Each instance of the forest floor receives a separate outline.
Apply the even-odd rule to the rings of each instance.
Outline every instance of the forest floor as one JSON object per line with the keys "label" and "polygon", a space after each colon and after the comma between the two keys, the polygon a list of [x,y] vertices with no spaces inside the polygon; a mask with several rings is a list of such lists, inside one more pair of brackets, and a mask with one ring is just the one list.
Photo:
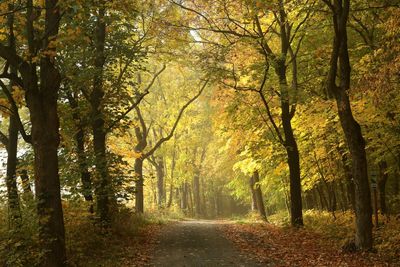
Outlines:
{"label": "forest floor", "polygon": [[261,223],[239,224],[234,224],[224,225],[221,229],[227,238],[234,242],[236,247],[244,253],[251,255],[265,266],[350,266],[360,267],[363,266],[367,267],[376,266],[400,266],[400,262],[391,262],[383,260],[379,253],[348,252],[344,252],[338,244],[307,228],[297,229],[286,227],[281,227],[265,223]]}
{"label": "forest floor", "polygon": [[154,256],[149,266],[172,266],[176,267],[183,266],[267,266],[256,259],[250,259],[246,257],[246,252],[242,253],[228,240],[220,230],[220,228],[233,222],[223,221],[199,220],[187,220],[168,225],[163,230],[159,237],[159,244],[155,247]]}
{"label": "forest floor", "polygon": [[309,228],[296,229],[278,226],[266,223],[240,223],[232,221],[188,220],[165,225],[156,238],[157,245],[153,246],[153,252],[145,266],[270,266],[353,266],[357,267],[388,266],[400,266],[399,260],[389,261],[385,260],[380,253],[344,252],[338,242],[321,235]]}

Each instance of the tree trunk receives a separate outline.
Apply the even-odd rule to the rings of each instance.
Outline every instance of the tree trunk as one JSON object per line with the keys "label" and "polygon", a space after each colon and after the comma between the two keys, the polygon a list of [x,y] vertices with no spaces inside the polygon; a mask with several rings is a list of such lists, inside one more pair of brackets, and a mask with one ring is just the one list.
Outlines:
{"label": "tree trunk", "polygon": [[163,205],[165,201],[165,195],[164,178],[165,174],[164,167],[164,161],[163,157],[156,157],[156,165],[155,163],[157,178],[157,204],[160,209]]}
{"label": "tree trunk", "polygon": [[251,210],[254,211],[258,210],[257,207],[257,203],[255,189],[254,182],[254,178],[251,176],[249,179],[250,190],[251,194]]}
{"label": "tree trunk", "polygon": [[20,206],[17,186],[16,177],[17,157],[18,135],[18,123],[16,115],[12,114],[10,116],[8,134],[8,144],[7,149],[8,153],[7,162],[6,178],[7,194],[9,209],[9,215],[12,228],[18,227],[21,222]]}
{"label": "tree trunk", "polygon": [[[76,151],[78,158],[79,167],[81,179],[82,187],[82,193],[86,201],[91,202],[93,201],[91,176],[87,165],[87,161],[85,149],[85,134],[84,125],[82,121],[81,116],[79,112],[79,106],[77,101],[75,97],[71,94],[67,95],[68,101],[72,110],[72,116],[74,120],[76,127],[76,132],[74,136],[75,141],[76,145]],[[93,207],[91,204],[90,212],[93,212]]]}
{"label": "tree trunk", "polygon": [[332,196],[331,203],[331,211],[334,218],[336,219],[335,212],[337,209],[337,198],[335,190],[334,182],[331,182],[330,190],[331,192],[331,198]]}
{"label": "tree trunk", "polygon": [[339,188],[341,199],[342,205],[342,209],[343,211],[348,210],[349,206],[348,204],[349,204],[346,194],[346,190],[345,189],[343,180],[340,180],[339,183]]}
{"label": "tree trunk", "polygon": [[109,221],[110,217],[109,210],[109,206],[111,191],[110,185],[108,180],[108,176],[106,154],[106,137],[103,126],[104,126],[104,121],[101,119],[96,119],[92,126],[93,132],[93,138],[95,157],[95,162],[97,175],[97,179],[95,185],[95,190],[97,201],[97,208],[96,212],[101,222],[106,223]]}
{"label": "tree trunk", "polygon": [[193,191],[191,187],[187,184],[187,193],[189,198],[188,201],[189,214],[192,216],[196,215],[195,214],[194,205],[193,195]]}
{"label": "tree trunk", "polygon": [[15,50],[7,48],[0,44],[0,53],[3,58],[10,60],[10,64],[19,69],[23,82],[26,102],[30,112],[31,130],[31,138],[34,154],[35,187],[37,200],[38,223],[40,247],[42,252],[40,266],[49,267],[66,266],[65,239],[64,226],[60,190],[60,183],[58,171],[58,156],[57,152],[59,143],[59,120],[57,110],[57,101],[60,84],[60,75],[55,65],[55,47],[49,47],[50,42],[56,40],[59,28],[60,14],[57,0],[45,0],[44,36],[40,36],[40,39],[35,39],[33,23],[33,0],[28,0],[26,6],[26,24],[28,55],[29,60],[35,54],[36,48],[47,51],[46,55],[42,54],[39,63],[40,72],[38,75],[38,65],[31,60],[25,61],[16,55]]}
{"label": "tree trunk", "polygon": [[219,188],[217,188],[215,192],[215,216],[218,217],[220,216],[221,212],[221,192]]}
{"label": "tree trunk", "polygon": [[143,185],[144,187],[143,170],[143,159],[139,158],[137,158],[136,157],[134,166],[136,182],[135,200],[135,204],[136,212],[139,213],[143,213],[144,211],[144,190]]}
{"label": "tree trunk", "polygon": [[[350,0],[344,0],[342,1],[326,2],[332,13],[334,32],[334,38],[328,80],[328,90],[335,96],[341,125],[344,132],[351,156],[352,162],[352,173],[355,185],[355,201],[356,229],[355,242],[358,249],[364,250],[368,250],[372,248],[372,217],[371,194],[369,184],[367,169],[367,162],[365,148],[365,143],[360,126],[353,116],[350,103],[349,93],[351,78],[351,69],[347,41],[347,25],[350,9]],[[335,82],[339,76],[339,85]]]}
{"label": "tree trunk", "polygon": [[171,182],[169,192],[169,196],[167,204],[167,208],[170,208],[172,204],[173,200],[174,190],[174,186],[172,182],[171,180]]}
{"label": "tree trunk", "polygon": [[25,169],[24,168],[21,172],[20,177],[22,185],[23,193],[23,197],[22,197],[25,202],[29,202],[29,201],[33,200],[33,193],[31,187],[30,181],[27,170]]}
{"label": "tree trunk", "polygon": [[355,210],[355,189],[354,180],[353,180],[351,168],[348,163],[347,156],[344,152],[340,150],[339,153],[342,155],[341,160],[342,161],[345,178],[347,191],[347,196],[353,210]]}
{"label": "tree trunk", "polygon": [[20,178],[21,178],[22,187],[24,194],[31,194],[33,193],[31,187],[30,181],[27,170],[26,169],[22,169],[24,170],[21,170]]}
{"label": "tree trunk", "polygon": [[264,204],[262,192],[261,187],[259,183],[259,174],[258,170],[257,170],[253,172],[252,180],[252,184],[255,192],[255,196],[257,205],[257,209],[261,217],[264,221],[267,221],[267,218]]}
{"label": "tree trunk", "polygon": [[286,69],[285,60],[279,60],[276,72],[279,78],[280,83],[281,115],[282,124],[285,138],[285,143],[284,143],[287,155],[287,162],[289,167],[290,189],[290,206],[291,222],[292,226],[303,226],[302,205],[301,190],[300,167],[299,153],[297,144],[291,123],[292,116],[290,110],[289,95],[286,74]]}
{"label": "tree trunk", "polygon": [[324,209],[328,210],[328,201],[326,199],[323,188],[319,185],[321,184],[317,184],[316,188],[319,195],[320,202],[321,204],[321,210],[325,210]]}
{"label": "tree trunk", "polygon": [[188,203],[187,199],[188,201],[187,190],[187,183],[185,182],[181,187],[181,208],[184,212],[185,214],[187,211],[188,207]]}
{"label": "tree trunk", "polygon": [[[8,203],[9,209],[9,216],[11,224],[11,227],[16,229],[19,228],[21,222],[20,203],[18,193],[16,178],[17,159],[18,139],[18,131],[19,123],[17,113],[16,115],[15,111],[9,116],[8,139],[7,150],[8,154],[7,159],[6,182]],[[8,22],[10,30],[9,40],[9,46],[15,51],[15,38],[13,33],[14,17],[13,13],[8,16]],[[14,65],[10,67],[11,74],[17,75],[17,69]],[[9,91],[13,93],[13,86],[16,85],[13,81],[10,81]],[[13,5],[10,5],[10,10],[13,10]]]}
{"label": "tree trunk", "polygon": [[45,94],[45,102],[36,95],[31,95],[29,102],[32,126],[32,136],[35,158],[35,187],[38,206],[39,226],[39,237],[44,249],[43,266],[65,266],[65,240],[63,216],[60,193],[60,185],[58,173],[58,165],[57,150],[59,142],[57,108],[56,97],[52,98],[50,94]]}
{"label": "tree trunk", "polygon": [[169,199],[167,204],[167,208],[170,208],[172,204],[173,195],[174,183],[174,174],[176,162],[176,146],[174,142],[174,148],[173,153],[171,166],[170,183],[170,188]]}
{"label": "tree trunk", "polygon": [[85,135],[83,127],[81,125],[78,127],[78,131],[75,136],[75,137],[77,148],[78,159],[80,171],[82,187],[82,192],[84,197],[86,201],[91,202],[93,201],[91,176],[89,170],[88,171],[87,160],[85,150],[84,137]]}
{"label": "tree trunk", "polygon": [[143,155],[143,151],[147,145],[147,129],[139,109],[137,106],[136,111],[139,119],[141,123],[141,127],[135,127],[135,133],[137,141],[134,150],[140,156],[135,159],[135,163],[134,168],[136,181],[135,202],[136,203],[135,207],[137,213],[144,213],[144,188],[143,165],[144,160]]}
{"label": "tree trunk", "polygon": [[[59,137],[59,121],[57,107],[58,92],[60,85],[60,75],[54,64],[54,58],[46,57],[41,57],[40,64],[40,89],[36,71],[36,65],[30,64],[30,80],[24,80],[24,86],[26,89],[26,100],[30,113],[32,140],[35,159],[34,160],[35,186],[39,223],[39,238],[42,250],[41,266],[47,267],[62,266],[66,266],[65,238],[64,225],[60,191],[60,182],[58,170],[58,155],[57,153],[60,140]],[[45,31],[50,36],[57,36],[58,32],[60,17],[57,0],[48,0],[46,3],[46,10]],[[43,46],[47,47],[50,41],[46,39]]]}
{"label": "tree trunk", "polygon": [[393,192],[394,196],[398,196],[400,192],[400,154],[399,152],[397,159],[396,158],[397,164],[397,169],[396,174],[394,178],[393,188]]}
{"label": "tree trunk", "polygon": [[108,175],[106,149],[106,132],[104,126],[105,123],[104,118],[102,103],[104,97],[103,78],[103,72],[105,61],[104,49],[105,49],[106,28],[105,17],[105,8],[103,3],[98,12],[95,35],[95,56],[93,84],[93,89],[90,98],[90,102],[92,110],[92,121],[91,121],[93,136],[93,144],[95,156],[96,173],[95,192],[97,200],[97,215],[102,223],[108,224],[110,217],[110,198],[112,194],[112,191]]}
{"label": "tree trunk", "polygon": [[372,248],[372,222],[371,218],[372,214],[371,201],[371,196],[368,178],[367,167],[367,163],[365,149],[365,142],[362,135],[360,126],[353,117],[347,91],[337,89],[335,94],[341,123],[352,158],[352,171],[355,187],[355,202],[356,224],[356,244],[359,249],[368,249]]}
{"label": "tree trunk", "polygon": [[200,214],[205,218],[207,218],[207,212],[208,214],[207,205],[206,190],[204,178],[203,176],[200,176],[201,196],[201,203],[200,208],[201,206]]}
{"label": "tree trunk", "polygon": [[387,167],[388,167],[386,161],[381,161],[379,164],[379,175],[377,185],[378,183],[379,197],[381,214],[385,215],[386,213],[387,215],[386,196],[386,183],[388,179]]}
{"label": "tree trunk", "polygon": [[305,202],[303,202],[307,205],[305,205],[305,209],[308,210],[315,209],[315,204],[314,204],[315,202],[313,196],[314,198],[313,192],[312,194],[312,190],[308,190],[310,191],[306,191],[305,196]]}
{"label": "tree trunk", "polygon": [[196,170],[193,177],[193,202],[195,210],[195,216],[198,217],[201,215],[200,192],[200,178],[199,176],[200,174],[198,170]]}

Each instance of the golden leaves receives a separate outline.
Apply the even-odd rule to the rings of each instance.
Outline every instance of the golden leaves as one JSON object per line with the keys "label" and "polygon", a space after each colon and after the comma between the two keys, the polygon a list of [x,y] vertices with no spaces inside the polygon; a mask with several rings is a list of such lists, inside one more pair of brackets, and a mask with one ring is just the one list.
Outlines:
{"label": "golden leaves", "polygon": [[4,117],[8,117],[10,114],[10,105],[7,99],[3,98],[0,98],[0,115]]}
{"label": "golden leaves", "polygon": [[12,95],[15,102],[18,106],[22,106],[24,103],[25,92],[24,91],[21,87],[17,86],[13,86],[12,89]]}

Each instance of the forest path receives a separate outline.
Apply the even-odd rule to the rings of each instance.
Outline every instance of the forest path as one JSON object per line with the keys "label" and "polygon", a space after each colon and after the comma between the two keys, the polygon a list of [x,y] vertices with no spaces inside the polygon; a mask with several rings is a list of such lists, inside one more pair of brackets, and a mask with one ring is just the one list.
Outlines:
{"label": "forest path", "polygon": [[230,223],[225,221],[197,220],[190,220],[176,223],[167,227],[160,236],[159,243],[155,250],[153,260],[150,266],[166,266],[164,267],[192,266],[264,266],[242,256],[239,251],[235,249],[232,243],[224,237],[222,232],[218,229],[218,225]]}

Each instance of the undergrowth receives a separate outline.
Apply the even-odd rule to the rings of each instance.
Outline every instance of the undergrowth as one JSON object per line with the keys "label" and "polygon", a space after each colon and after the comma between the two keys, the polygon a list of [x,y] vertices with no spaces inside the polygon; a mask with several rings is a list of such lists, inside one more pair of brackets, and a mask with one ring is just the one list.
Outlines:
{"label": "undergrowth", "polygon": [[[354,224],[354,213],[349,211],[343,212],[336,212],[334,217],[331,212],[312,210],[306,210],[303,214],[305,229],[316,233],[324,238],[328,242],[337,247],[338,249],[351,240],[354,240],[355,227]],[[400,221],[394,217],[390,218],[389,217],[379,216],[379,228],[373,227],[374,242],[374,246],[380,256],[385,260],[389,262],[397,262],[400,257]],[[286,227],[290,226],[290,221],[287,212],[283,211],[268,217],[269,221],[277,226]]]}
{"label": "undergrowth", "polygon": [[178,208],[173,206],[173,207],[166,209],[168,208],[149,208],[149,209],[145,211],[146,219],[153,223],[163,224],[167,222],[174,221],[184,220],[186,217],[184,213]]}
{"label": "undergrowth", "polygon": [[[63,203],[64,217],[66,233],[66,246],[68,262],[68,266],[83,266],[87,267],[94,266],[126,266],[126,262],[137,262],[137,257],[143,258],[145,248],[143,247],[157,230],[153,227],[162,224],[166,222],[166,216],[160,216],[159,214],[139,215],[134,214],[130,209],[122,208],[115,212],[113,220],[107,230],[99,226],[93,215],[87,212],[88,208],[86,204],[81,202],[77,203]],[[37,228],[35,214],[35,209],[30,207],[24,207],[22,213],[23,223],[21,228],[17,232],[8,230],[7,211],[4,207],[0,207],[0,266],[10,266],[14,267],[27,266],[39,266],[39,260],[42,252],[38,249]]]}

